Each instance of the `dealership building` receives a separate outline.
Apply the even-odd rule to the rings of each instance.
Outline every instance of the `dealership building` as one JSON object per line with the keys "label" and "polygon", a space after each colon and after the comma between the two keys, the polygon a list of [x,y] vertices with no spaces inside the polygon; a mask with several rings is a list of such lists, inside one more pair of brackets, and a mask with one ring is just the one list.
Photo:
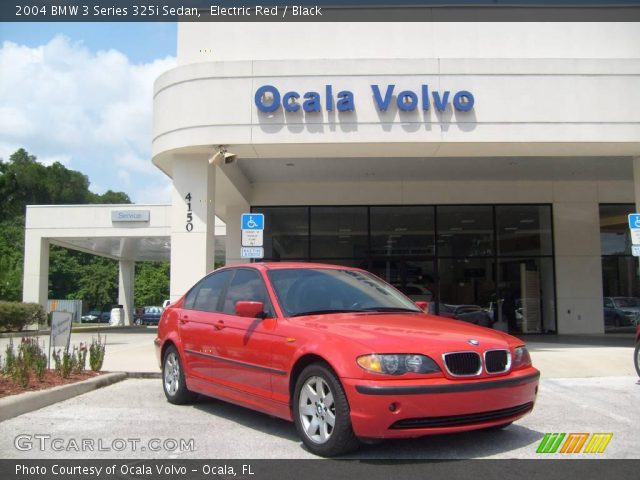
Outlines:
{"label": "dealership building", "polygon": [[[78,207],[68,225],[48,225],[56,207],[32,207],[27,212],[24,300],[46,302],[48,244],[54,243],[120,259],[121,302],[131,309],[132,265],[136,260],[163,259],[171,261],[171,299],[176,299],[218,263],[241,263],[241,213],[252,212],[265,215],[264,254],[265,261],[308,261],[361,267],[373,272],[417,300],[430,300],[436,312],[451,312],[464,305],[481,307],[495,319],[494,327],[517,333],[595,334],[636,322],[635,316],[612,304],[611,297],[640,297],[637,260],[632,254],[626,216],[640,203],[640,28],[635,23],[222,23],[195,22],[178,25],[177,66],[156,79],[153,101],[152,163],[172,179],[174,187],[171,206]],[[114,211],[148,212],[138,219],[118,219]],[[221,146],[228,156],[216,155]]]}

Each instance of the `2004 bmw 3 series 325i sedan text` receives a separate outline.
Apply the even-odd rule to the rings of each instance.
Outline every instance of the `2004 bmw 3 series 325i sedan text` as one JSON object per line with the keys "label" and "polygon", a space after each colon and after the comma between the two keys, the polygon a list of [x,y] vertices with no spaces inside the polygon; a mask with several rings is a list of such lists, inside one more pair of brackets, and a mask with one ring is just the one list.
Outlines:
{"label": "2004 bmw 3 series 325i sedan text", "polygon": [[311,452],[324,456],[340,455],[357,447],[359,439],[403,438],[506,426],[531,411],[536,398],[539,376],[522,341],[507,334],[462,322],[430,315],[390,285],[364,270],[328,265],[296,263],[257,263],[221,268],[202,279],[178,301],[164,310],[155,342],[167,399],[173,404],[187,403],[197,392],[293,421],[305,445]]}

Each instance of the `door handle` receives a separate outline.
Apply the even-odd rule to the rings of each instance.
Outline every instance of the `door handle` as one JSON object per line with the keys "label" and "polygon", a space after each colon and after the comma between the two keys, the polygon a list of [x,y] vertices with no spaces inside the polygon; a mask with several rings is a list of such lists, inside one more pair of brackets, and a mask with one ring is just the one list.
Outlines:
{"label": "door handle", "polygon": [[223,320],[218,320],[214,326],[214,327],[216,330],[220,330],[226,327]]}

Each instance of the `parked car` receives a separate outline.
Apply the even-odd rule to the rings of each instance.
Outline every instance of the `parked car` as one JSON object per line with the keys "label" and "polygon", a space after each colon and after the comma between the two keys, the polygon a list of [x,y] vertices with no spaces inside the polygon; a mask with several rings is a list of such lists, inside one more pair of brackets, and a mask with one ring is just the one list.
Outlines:
{"label": "parked car", "polygon": [[105,311],[101,313],[100,318],[100,322],[105,323],[109,323],[111,318],[111,312],[109,311]]}
{"label": "parked car", "polygon": [[636,326],[636,334],[634,356],[634,362],[636,371],[639,377],[640,375],[640,326]]}
{"label": "parked car", "polygon": [[156,306],[146,306],[143,313],[137,317],[136,322],[139,325],[158,325],[160,319],[163,311],[162,307]]}
{"label": "parked car", "polygon": [[604,314],[605,326],[614,327],[620,327],[636,325],[640,325],[640,299],[632,297],[604,297],[603,301],[604,307]]}
{"label": "parked car", "polygon": [[[440,304],[438,311],[438,316],[460,320],[484,327],[491,327],[493,323],[492,316],[487,311],[476,305],[462,305]],[[431,303],[429,306],[429,313],[435,314],[435,304]]]}
{"label": "parked car", "polygon": [[85,315],[81,316],[81,323],[91,323],[100,322],[101,312],[100,310],[91,310]]}
{"label": "parked car", "polygon": [[360,439],[404,438],[491,428],[502,428],[532,411],[536,399],[539,376],[521,339],[464,322],[430,315],[393,287],[368,272],[354,268],[317,264],[291,263],[256,263],[224,267],[206,276],[163,313],[155,343],[166,399],[173,404],[189,403],[198,392],[294,422],[302,441],[311,452],[323,456],[339,455],[356,448]]}

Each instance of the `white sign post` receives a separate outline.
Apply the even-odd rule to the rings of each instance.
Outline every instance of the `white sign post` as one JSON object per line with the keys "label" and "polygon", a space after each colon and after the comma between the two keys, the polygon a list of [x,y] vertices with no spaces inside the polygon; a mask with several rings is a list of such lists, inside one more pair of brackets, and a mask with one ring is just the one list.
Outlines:
{"label": "white sign post", "polygon": [[71,312],[53,311],[51,314],[51,325],[49,345],[49,352],[48,361],[50,365],[51,349],[53,348],[60,347],[64,347],[66,352],[69,348],[73,315]]}
{"label": "white sign post", "polygon": [[264,214],[259,214],[247,213],[241,215],[241,258],[249,258],[260,259],[264,257],[263,239],[264,227]]}

